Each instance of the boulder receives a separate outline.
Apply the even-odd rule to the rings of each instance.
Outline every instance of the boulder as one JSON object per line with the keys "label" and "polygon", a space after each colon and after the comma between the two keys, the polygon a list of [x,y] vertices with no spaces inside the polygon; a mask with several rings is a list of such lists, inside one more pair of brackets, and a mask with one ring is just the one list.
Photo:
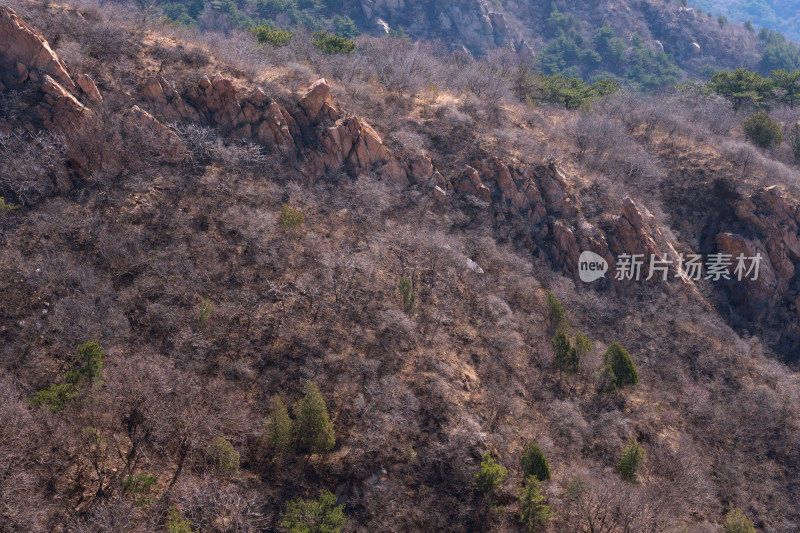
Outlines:
{"label": "boulder", "polygon": [[80,119],[89,110],[53,78],[44,74],[40,88],[44,94],[42,102],[38,107],[38,115],[45,128],[52,131],[65,132],[70,128],[77,125]]}
{"label": "boulder", "polygon": [[316,81],[309,89],[307,93],[303,96],[299,102],[300,107],[302,108],[306,115],[312,123],[316,122],[320,117],[324,105],[328,103],[331,94],[331,90],[328,81],[323,78]]}
{"label": "boulder", "polygon": [[461,193],[470,194],[477,197],[486,202],[491,203],[491,191],[487,186],[482,183],[478,170],[468,165],[467,165],[461,177],[457,182],[456,186],[456,190]]}
{"label": "boulder", "polygon": [[91,103],[96,104],[102,103],[103,99],[101,94],[92,78],[86,74],[84,74],[77,78],[77,83],[81,90],[87,97]]}
{"label": "boulder", "polygon": [[167,101],[161,84],[158,78],[154,77],[149,77],[139,91],[143,97],[156,104],[166,105]]}
{"label": "boulder", "polygon": [[425,155],[420,155],[412,160],[411,167],[410,177],[413,183],[423,185],[430,184],[433,178],[435,170],[429,157]]}
{"label": "boulder", "polygon": [[[732,280],[728,287],[732,302],[740,309],[743,314],[753,320],[758,320],[775,304],[773,300],[776,293],[786,292],[785,280],[780,280],[772,266],[765,249],[760,242],[748,239],[740,235],[725,232],[717,235],[716,242],[719,253],[728,254],[732,257],[733,266],[730,268]],[[734,273],[740,254],[747,258],[751,258],[760,253],[762,259],[759,265],[758,279],[735,280]]]}
{"label": "boulder", "polygon": [[520,61],[523,65],[529,66],[534,64],[536,60],[536,55],[534,51],[527,42],[523,39],[517,48],[517,53],[519,57]]}
{"label": "boulder", "polygon": [[68,74],[65,66],[42,37],[28,24],[19,18],[14,10],[7,7],[0,7],[0,74],[4,82],[15,82],[22,75],[27,78],[27,72],[40,71],[46,73],[62,87],[72,93],[76,92],[76,85]]}

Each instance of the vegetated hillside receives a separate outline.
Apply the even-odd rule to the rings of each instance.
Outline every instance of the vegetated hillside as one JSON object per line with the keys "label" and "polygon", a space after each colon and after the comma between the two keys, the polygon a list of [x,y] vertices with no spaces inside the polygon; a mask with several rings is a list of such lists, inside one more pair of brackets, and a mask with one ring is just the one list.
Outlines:
{"label": "vegetated hillside", "polygon": [[[532,505],[539,483],[526,478],[526,499],[517,499],[525,474],[536,474],[553,515],[540,528],[552,531],[718,531],[722,524],[751,520],[761,531],[796,531],[800,450],[798,347],[798,174],[790,146],[759,150],[747,141],[739,124],[754,109],[745,101],[737,112],[724,99],[695,87],[658,94],[584,95],[583,111],[569,110],[511,57],[485,62],[401,39],[361,37],[353,54],[326,54],[302,36],[283,48],[258,48],[248,33],[225,36],[156,25],[118,8],[18,1],[0,12],[0,159],[0,395],[0,531],[299,531],[291,500],[326,501],[329,490],[343,509],[346,531],[523,531],[518,517],[549,514]],[[760,281],[579,282],[577,255],[591,249],[615,266],[620,253],[763,255]],[[799,111],[776,103],[770,113],[789,139]],[[343,518],[328,508],[332,524]]]}
{"label": "vegetated hillside", "polygon": [[716,13],[727,15],[730,19],[740,22],[750,21],[757,26],[780,32],[794,40],[800,39],[800,29],[798,15],[800,4],[792,1],[762,0],[695,0],[690,4],[706,10],[712,10]]}
{"label": "vegetated hillside", "polygon": [[800,67],[800,51],[780,35],[767,34],[756,36],[754,28],[702,10],[688,7],[677,1],[647,0],[556,2],[550,0],[533,2],[466,0],[443,2],[408,0],[403,2],[385,1],[301,2],[294,0],[231,0],[224,2],[178,0],[156,0],[144,3],[174,22],[217,31],[264,26],[290,32],[281,38],[291,38],[291,32],[329,31],[343,38],[354,39],[360,32],[375,36],[388,34],[437,41],[450,50],[462,49],[479,57],[511,51],[545,73],[559,73],[588,80],[613,78],[633,88],[649,90],[671,84],[685,77],[701,77],[716,69],[761,68],[764,73],[780,68],[791,70]]}

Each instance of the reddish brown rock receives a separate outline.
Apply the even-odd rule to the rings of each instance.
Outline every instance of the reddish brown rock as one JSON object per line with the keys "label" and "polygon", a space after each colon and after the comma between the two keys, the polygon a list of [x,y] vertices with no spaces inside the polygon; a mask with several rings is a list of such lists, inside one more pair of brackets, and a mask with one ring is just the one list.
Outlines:
{"label": "reddish brown rock", "polygon": [[411,168],[410,177],[413,183],[421,185],[426,185],[430,184],[433,178],[435,170],[429,157],[425,155],[420,155],[411,162]]}
{"label": "reddish brown rock", "polygon": [[[730,233],[719,233],[716,238],[716,242],[719,253],[728,254],[732,257],[731,277],[737,281],[729,286],[735,304],[741,309],[744,314],[752,319],[759,319],[773,304],[774,295],[785,293],[788,287],[787,280],[780,279],[773,268],[766,251],[761,243],[747,239],[743,236]],[[753,273],[749,279],[738,280],[734,273],[737,263],[737,258],[741,255],[746,258],[756,257],[757,253],[763,258],[759,265],[758,276],[757,280],[752,279]],[[750,266],[749,260],[746,264]]]}
{"label": "reddish brown rock", "polygon": [[92,78],[86,74],[84,74],[77,78],[77,84],[92,104],[100,104],[103,100],[102,96]]}
{"label": "reddish brown rock", "polygon": [[11,77],[19,77],[22,73],[27,80],[27,72],[42,71],[48,75],[69,92],[76,92],[76,86],[67,72],[66,68],[47,43],[29,24],[19,18],[13,10],[7,7],[0,7],[0,74],[4,82],[17,81],[8,79],[8,73],[13,73]]}
{"label": "reddish brown rock", "polygon": [[312,123],[316,122],[320,118],[324,105],[328,104],[331,92],[330,86],[324,78],[316,81],[309,89],[307,93],[303,96],[298,103]]}
{"label": "reddish brown rock", "polygon": [[407,173],[404,167],[392,156],[387,163],[381,168],[382,175],[398,186],[405,187],[408,185]]}
{"label": "reddish brown rock", "polygon": [[468,165],[467,165],[461,177],[457,182],[456,186],[456,190],[462,193],[471,194],[486,202],[491,202],[491,192],[489,188],[482,183],[478,170]]}
{"label": "reddish brown rock", "polygon": [[75,126],[89,110],[54,79],[46,74],[42,80],[41,89],[44,94],[43,102],[38,106],[39,117],[45,128],[54,131],[65,132],[70,128]]}
{"label": "reddish brown rock", "polygon": [[140,89],[140,93],[143,97],[156,104],[166,105],[167,102],[164,94],[162,86],[157,77],[149,77]]}
{"label": "reddish brown rock", "polygon": [[548,207],[548,211],[561,216],[571,218],[576,215],[578,210],[571,196],[571,191],[568,183],[562,171],[554,164],[550,164],[546,172],[541,181],[541,191]]}
{"label": "reddish brown rock", "polygon": [[[217,126],[223,133],[230,133],[241,127],[245,122],[241,114],[241,106],[236,96],[236,88],[231,80],[216,74],[211,81],[205,75],[198,84],[187,91],[187,98],[204,122]],[[175,103],[176,108],[180,105],[172,94],[172,99]],[[188,106],[184,106],[184,112],[186,112]],[[171,95],[167,95],[169,101]]]}
{"label": "reddish brown rock", "polygon": [[576,273],[578,270],[578,262],[581,250],[573,230],[565,225],[562,220],[556,220],[553,224],[552,230],[554,245],[553,254],[557,262],[569,273]]}

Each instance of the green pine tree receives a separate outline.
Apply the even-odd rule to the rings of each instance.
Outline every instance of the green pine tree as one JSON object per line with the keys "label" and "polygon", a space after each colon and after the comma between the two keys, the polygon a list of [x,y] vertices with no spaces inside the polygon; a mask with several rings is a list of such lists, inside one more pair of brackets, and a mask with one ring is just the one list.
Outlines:
{"label": "green pine tree", "polygon": [[783,140],[783,136],[779,125],[773,120],[769,116],[765,111],[757,111],[746,118],[741,125],[747,139],[760,148],[768,149],[779,146]]}
{"label": "green pine tree", "polygon": [[235,449],[230,441],[222,437],[215,437],[212,441],[208,450],[208,454],[218,471],[225,476],[233,476],[238,472],[240,465],[240,455]]}
{"label": "green pine tree", "polygon": [[305,396],[294,405],[296,432],[301,446],[311,453],[326,453],[333,449],[335,441],[334,427],[329,418],[325,401],[317,385],[307,380],[304,390]]}
{"label": "green pine tree", "polygon": [[548,291],[546,297],[546,317],[549,330],[553,333],[559,330],[568,329],[569,325],[563,308],[561,304],[554,294],[550,291]]}
{"label": "green pine tree", "polygon": [[264,428],[266,445],[269,451],[272,453],[274,462],[279,462],[291,451],[293,442],[293,425],[287,409],[280,396],[275,395],[271,402],[270,411],[265,422]]}
{"label": "green pine tree", "polygon": [[634,364],[628,352],[618,343],[614,342],[608,348],[604,356],[604,366],[606,371],[611,377],[611,385],[615,388],[622,388],[628,385],[634,385],[638,383],[638,373]]}
{"label": "green pine tree", "polygon": [[417,297],[410,279],[403,275],[398,282],[398,290],[401,294],[403,311],[410,314],[414,309],[416,305],[416,299]]}
{"label": "green pine tree", "polygon": [[520,510],[520,517],[519,521],[524,525],[529,532],[534,532],[542,526],[544,526],[555,515],[550,506],[546,505],[546,497],[543,492],[541,482],[534,476],[528,476],[525,480],[524,485],[519,494]]}
{"label": "green pine tree", "polygon": [[481,470],[475,476],[475,487],[486,496],[490,497],[493,492],[502,485],[508,474],[507,469],[498,463],[492,458],[491,454],[487,451],[482,455]]}
{"label": "green pine tree", "polygon": [[94,385],[101,385],[104,352],[98,343],[92,341],[79,346],[77,353],[74,358],[71,366],[64,376],[65,383],[61,384],[53,383],[46,389],[40,391],[29,401],[33,407],[45,406],[52,412],[61,411],[67,403],[79,397],[84,387],[90,388]]}
{"label": "green pine tree", "polygon": [[738,112],[745,103],[757,105],[772,95],[773,86],[771,81],[762,77],[759,73],[740,68],[732,72],[726,71],[720,71],[713,75],[708,85],[711,90],[731,101],[734,111]]}
{"label": "green pine tree", "polygon": [[740,508],[734,508],[732,507],[726,515],[724,525],[723,524],[724,533],[756,533],[756,529],[754,528],[753,524]]}
{"label": "green pine tree", "polygon": [[579,360],[576,348],[571,346],[570,342],[566,335],[563,331],[558,331],[552,340],[552,345],[554,353],[554,364],[559,373],[566,372],[564,373],[573,374],[577,372],[579,368]]}
{"label": "green pine tree", "polygon": [[621,476],[625,479],[632,482],[638,481],[640,468],[642,468],[646,459],[646,454],[644,448],[632,437],[623,450],[622,457],[617,465],[617,469]]}
{"label": "green pine tree", "polygon": [[166,533],[199,533],[193,527],[193,523],[189,520],[183,517],[175,507],[169,507],[166,525]]}
{"label": "green pine tree", "polygon": [[275,47],[283,47],[289,44],[294,37],[294,33],[289,31],[278,28],[274,28],[268,23],[262,25],[249,28],[249,31],[255,36],[259,43],[265,44],[269,44]]}
{"label": "green pine tree", "polygon": [[98,384],[102,375],[104,351],[97,342],[91,341],[78,347],[78,351],[73,361],[72,369],[65,376],[65,381],[70,384],[77,386],[83,384],[89,385]]}
{"label": "green pine tree", "polygon": [[574,341],[574,345],[579,361],[581,360],[591,352],[592,346],[590,341],[587,336],[580,332],[577,332]]}
{"label": "green pine tree", "polygon": [[335,496],[325,489],[317,501],[298,498],[287,505],[278,526],[286,529],[290,533],[339,533],[348,520],[343,510],[344,505],[338,505]]}
{"label": "green pine tree", "polygon": [[551,475],[548,463],[546,458],[538,445],[535,441],[529,441],[525,446],[520,460],[520,464],[524,477],[535,476],[539,481],[543,482],[549,480]]}

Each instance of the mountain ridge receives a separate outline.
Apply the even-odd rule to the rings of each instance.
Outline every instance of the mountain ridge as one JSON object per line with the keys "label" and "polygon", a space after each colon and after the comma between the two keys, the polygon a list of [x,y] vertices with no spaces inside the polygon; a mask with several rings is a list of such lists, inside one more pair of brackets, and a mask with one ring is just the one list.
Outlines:
{"label": "mountain ridge", "polygon": [[[49,65],[63,64],[70,83],[43,72],[11,46],[3,49],[2,110],[2,196],[17,209],[0,212],[1,427],[10,428],[0,450],[9,465],[0,481],[0,526],[10,531],[159,531],[170,521],[168,506],[205,532],[274,530],[289,501],[330,490],[344,507],[352,531],[519,531],[520,455],[533,439],[549,460],[553,478],[544,485],[554,531],[578,531],[604,516],[612,531],[717,531],[733,502],[763,530],[789,533],[795,525],[800,424],[795,407],[799,387],[796,366],[798,230],[798,175],[789,146],[764,151],[749,145],[739,125],[744,116],[719,96],[691,90],[606,95],[580,110],[524,101],[498,67],[403,39],[363,37],[354,54],[324,54],[302,38],[286,49],[262,49],[233,31],[228,37],[142,23],[138,15],[86,4],[75,8],[19,1],[13,7],[52,43]],[[611,277],[619,254],[740,253],[765,256],[761,284],[715,283],[709,280],[625,283]],[[317,382],[330,410],[337,444],[327,456],[297,450],[275,463],[262,429],[274,395],[299,401],[307,379]],[[62,382],[77,346],[95,338],[106,349],[103,380],[57,412],[31,405],[32,396]],[[555,370],[548,292],[563,304],[570,337],[583,330],[593,343],[573,377]],[[639,384],[610,391],[603,358],[614,341],[624,346],[638,369]],[[503,507],[492,509],[473,484],[487,450],[510,472],[494,496]],[[644,446],[648,459],[638,484],[625,481],[614,471],[623,447],[632,437]],[[589,248],[610,261],[609,278],[589,289],[577,278],[578,253]],[[159,484],[141,502],[128,477],[151,474]],[[238,471],[220,469],[219,438],[236,451]],[[799,118],[789,106],[776,106],[772,114],[785,130]],[[413,306],[400,294],[402,278],[415,294]],[[403,84],[385,73],[387,64],[401,73]]]}

